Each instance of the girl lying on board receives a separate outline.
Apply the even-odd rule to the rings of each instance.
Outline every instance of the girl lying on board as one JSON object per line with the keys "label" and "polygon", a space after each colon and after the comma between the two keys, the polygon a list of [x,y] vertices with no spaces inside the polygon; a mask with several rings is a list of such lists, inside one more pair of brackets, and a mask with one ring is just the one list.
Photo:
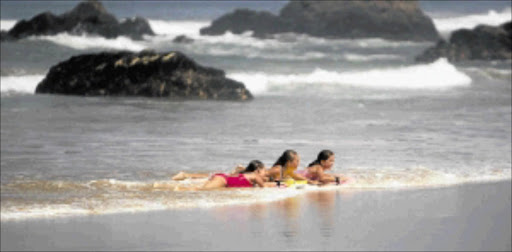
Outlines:
{"label": "girl lying on board", "polygon": [[[250,186],[241,175],[254,171],[262,177],[263,182],[270,182],[261,187],[269,187],[280,186],[282,180],[291,179],[302,181],[307,181],[308,184],[315,185],[323,185],[333,183],[339,184],[346,182],[347,178],[330,175],[323,171],[331,169],[334,163],[334,153],[328,150],[324,150],[319,153],[317,159],[310,164],[306,170],[296,171],[300,161],[300,157],[296,151],[292,150],[286,150],[277,160],[272,167],[266,172],[263,163],[257,160],[251,161],[247,167],[239,165],[232,173],[228,174],[217,173],[210,177],[208,174],[196,174],[180,172],[171,179],[176,180],[183,180],[189,178],[210,178],[203,187],[206,189],[210,188],[231,187],[249,187],[256,184],[252,183]],[[243,180],[239,184],[236,179]]]}
{"label": "girl lying on board", "polygon": [[231,174],[217,173],[211,176],[208,181],[205,182],[205,184],[198,188],[182,188],[176,187],[174,191],[185,190],[207,190],[223,188],[230,187],[272,187],[276,185],[273,183],[265,183],[266,170],[264,165],[261,161],[257,160],[252,160],[243,171],[238,172],[238,174]]}
{"label": "girl lying on board", "polygon": [[286,179],[303,180],[307,181],[309,185],[310,184],[316,185],[319,182],[306,177],[302,174],[296,172],[298,166],[300,162],[300,157],[296,151],[292,150],[285,150],[282,154],[277,160],[272,167],[268,170],[267,175],[269,181],[281,181]]}
{"label": "girl lying on board", "polygon": [[318,155],[316,160],[310,163],[305,170],[297,171],[297,173],[311,180],[316,181],[321,185],[332,183],[336,183],[337,185],[342,184],[348,182],[348,178],[343,176],[336,176],[329,174],[325,173],[325,171],[329,170],[333,167],[335,160],[335,156],[333,152],[329,150],[322,150]]}
{"label": "girl lying on board", "polygon": [[[292,178],[296,180],[307,180],[313,184],[317,183],[313,181],[310,181],[305,177],[301,174],[295,173],[300,162],[300,157],[296,151],[292,150],[285,150],[282,154],[277,160],[272,167],[265,174],[265,181],[279,181],[283,178]],[[211,176],[207,174],[179,172],[179,173],[171,178],[174,180],[179,180],[199,178],[207,178]],[[235,176],[239,175],[243,171],[247,169],[242,166],[238,165],[233,172],[228,175]]]}

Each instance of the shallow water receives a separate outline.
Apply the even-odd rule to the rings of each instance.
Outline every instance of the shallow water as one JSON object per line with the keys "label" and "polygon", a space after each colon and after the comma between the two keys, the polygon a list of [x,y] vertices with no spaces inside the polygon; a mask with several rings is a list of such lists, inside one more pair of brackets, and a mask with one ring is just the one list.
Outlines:
{"label": "shallow water", "polygon": [[[245,35],[199,36],[199,29],[207,25],[215,16],[245,4],[252,8],[255,2],[228,2],[199,10],[194,3],[180,5],[189,11],[146,5],[136,13],[148,18],[157,35],[137,42],[123,37],[109,40],[92,36],[74,36],[67,34],[36,37],[1,44],[1,222],[12,220],[185,208],[207,208],[227,205],[275,201],[303,193],[298,191],[260,191],[231,190],[220,192],[174,192],[175,187],[200,185],[205,180],[173,182],[168,179],[179,171],[212,173],[232,170],[234,166],[259,158],[269,167],[285,149],[295,149],[301,156],[301,168],[313,160],[321,149],[331,149],[337,154],[333,173],[354,177],[356,183],[344,187],[358,190],[421,187],[433,188],[470,182],[511,180],[511,61],[477,62],[453,64],[442,59],[430,64],[415,64],[414,57],[433,44],[378,39],[330,40],[294,34],[283,34],[274,39],[261,40]],[[170,101],[165,99],[80,97],[32,94],[51,66],[74,55],[93,52],[119,50],[139,51],[144,49],[182,51],[202,65],[224,69],[228,77],[243,82],[256,98],[249,102],[203,101]],[[24,2],[2,2],[2,29],[46,6],[57,13],[69,9],[69,3],[51,1],[21,11]],[[441,14],[435,21],[449,30],[475,21],[474,13]],[[134,5],[106,2],[119,17],[134,17]],[[508,10],[497,9],[500,15],[484,12],[476,18],[484,22],[501,22]],[[191,44],[173,44],[172,39],[182,33],[196,40]],[[276,12],[280,4],[265,2],[259,8]],[[154,4],[175,5],[180,2],[160,2]],[[190,19],[184,13],[197,13]],[[186,16],[169,15],[175,12]],[[152,9],[163,9],[153,14]]]}
{"label": "shallow water", "polygon": [[288,250],[313,251],[328,250],[332,251],[423,250],[476,250],[507,251],[511,249],[510,182],[488,184],[462,185],[443,188],[417,190],[335,191],[313,192],[284,200],[269,203],[180,210],[167,210],[133,214],[91,215],[83,217],[48,219],[31,221],[1,222],[2,250],[154,250],[191,251],[204,250],[241,251],[268,250],[275,251]]}

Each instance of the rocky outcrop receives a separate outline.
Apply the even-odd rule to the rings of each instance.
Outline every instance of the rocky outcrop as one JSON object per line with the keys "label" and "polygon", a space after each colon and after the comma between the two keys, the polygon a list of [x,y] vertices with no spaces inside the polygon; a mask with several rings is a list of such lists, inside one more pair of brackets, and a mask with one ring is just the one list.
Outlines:
{"label": "rocky outcrop", "polygon": [[7,31],[2,30],[1,32],[0,30],[0,41],[11,41],[15,39],[13,38],[9,35]]}
{"label": "rocky outcrop", "polygon": [[508,22],[499,26],[494,26],[480,25],[472,30],[466,29],[457,30],[451,34],[449,41],[441,40],[433,47],[427,49],[420,55],[416,57],[416,61],[423,62],[432,62],[439,58],[443,57],[452,62],[470,60],[493,60],[512,59],[512,23]]}
{"label": "rocky outcrop", "polygon": [[292,27],[290,23],[279,17],[269,12],[263,11],[259,12],[246,9],[239,9],[231,13],[225,15],[213,21],[209,27],[201,28],[200,30],[200,34],[205,35],[219,35],[224,34],[227,30],[235,34],[240,34],[249,31],[253,31],[253,36],[258,37],[263,37],[270,34],[282,33],[292,31]]}
{"label": "rocky outcrop", "polygon": [[120,36],[127,36],[137,40],[142,39],[143,35],[155,35],[146,19],[138,17],[132,19],[128,19],[123,22],[119,22],[112,14],[108,13],[101,3],[95,0],[87,0],[89,1],[79,3],[75,8],[68,12],[58,16],[49,12],[45,12],[37,15],[28,21],[24,20],[17,22],[13,28],[9,30],[7,38],[19,39],[34,35],[54,35],[63,32],[67,32],[73,34],[94,34],[109,38],[114,38]]}
{"label": "rocky outcrop", "polygon": [[75,56],[52,67],[47,75],[37,86],[36,93],[58,94],[88,96],[128,96],[167,97],[173,99],[212,99],[235,100],[250,100],[252,96],[242,83],[226,78],[224,71],[212,68],[200,66],[191,59],[179,52],[158,53],[151,51],[144,51],[140,53],[122,52],[105,52],[97,54],[90,54]]}
{"label": "rocky outcrop", "polygon": [[267,37],[276,33],[291,32],[329,38],[360,38],[377,37],[394,40],[435,41],[440,38],[431,19],[422,12],[417,1],[395,1],[367,0],[365,1],[291,1],[281,10],[279,16],[266,12],[258,12],[247,10],[239,10],[223,16],[216,20],[208,27],[201,29],[200,34],[205,35],[219,35],[229,30],[234,33],[242,33],[251,29],[256,37]]}

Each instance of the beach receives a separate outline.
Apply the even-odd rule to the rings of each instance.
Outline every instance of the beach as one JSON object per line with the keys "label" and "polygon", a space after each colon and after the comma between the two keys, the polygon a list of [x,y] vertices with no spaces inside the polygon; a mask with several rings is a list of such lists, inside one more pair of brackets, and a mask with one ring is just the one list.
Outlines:
{"label": "beach", "polygon": [[[362,33],[365,23],[350,34],[342,34],[341,20],[323,20],[343,15],[322,15],[323,11],[347,8],[341,1],[320,7],[314,28],[296,19],[301,13],[281,15],[282,11],[304,10],[296,2],[278,1],[113,1],[89,2],[83,6],[73,1],[1,1],[0,82],[0,209],[2,250],[83,250],[262,251],[301,250],[305,251],[436,250],[511,251],[512,111],[512,59],[504,57],[462,60],[443,57],[418,62],[418,57],[455,33],[483,25],[492,26],[498,37],[505,36],[512,12],[510,1],[429,1],[407,2],[390,10],[405,30],[388,24],[389,34]],[[179,172],[205,174],[228,173],[257,159],[270,169],[284,150],[295,150],[301,163],[293,162],[298,171],[306,169],[322,150],[332,150],[335,160],[324,172],[348,177],[353,182],[331,187],[225,189],[195,192],[208,178],[171,180]],[[16,30],[17,24],[44,12],[43,21],[64,19],[87,5],[102,14],[110,13],[101,30],[86,30],[93,19],[42,33]],[[254,32],[257,26],[216,34],[204,34],[228,13],[247,13],[239,9],[250,9],[255,17],[251,24],[275,20],[283,33]],[[102,61],[78,66],[84,75],[68,74],[72,79],[50,77],[69,62],[86,56]],[[236,86],[221,92],[242,94],[239,100],[225,100],[207,90],[218,85],[215,81],[200,89],[188,89],[210,78]],[[80,93],[35,93],[42,82],[52,86],[76,86]],[[188,69],[168,64],[175,55],[185,55]],[[148,30],[144,33],[130,34],[136,19]],[[421,38],[424,23],[429,31],[437,30],[439,37]],[[473,42],[484,49],[482,57],[492,52],[492,43]],[[128,58],[106,61],[97,55],[124,55]],[[402,18],[403,14],[422,21],[417,27]],[[209,75],[190,77],[197,69],[208,69]]]}
{"label": "beach", "polygon": [[93,215],[86,217],[30,220],[3,222],[1,228],[2,250],[164,250],[189,251],[214,250],[218,251],[301,250],[313,251],[376,250],[418,250],[427,251],[444,250],[473,251],[511,251],[511,181],[491,183],[465,184],[451,187],[392,190],[335,190],[311,192],[283,200],[261,204],[236,205],[201,209],[168,210],[129,214]]}

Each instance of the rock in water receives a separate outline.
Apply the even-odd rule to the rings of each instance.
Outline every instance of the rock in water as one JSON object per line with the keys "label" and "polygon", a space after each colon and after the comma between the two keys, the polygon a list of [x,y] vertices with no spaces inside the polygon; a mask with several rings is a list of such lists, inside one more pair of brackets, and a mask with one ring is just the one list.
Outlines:
{"label": "rock in water", "polygon": [[90,54],[75,56],[52,67],[47,75],[36,88],[36,93],[94,96],[130,96],[163,97],[182,99],[211,99],[234,100],[249,100],[253,98],[251,94],[242,83],[226,78],[224,71],[199,65],[180,52],[157,53],[150,51],[144,51],[140,53],[124,52],[105,52],[97,54]]}
{"label": "rock in water", "polygon": [[57,16],[49,12],[45,12],[37,15],[28,21],[24,20],[19,21],[15,25],[8,33],[10,38],[19,39],[34,35],[53,35],[63,32],[68,32],[74,34],[81,34],[85,33],[101,35],[107,38],[114,38],[120,36],[127,36],[138,40],[142,39],[143,35],[155,35],[146,19],[137,17],[133,19],[128,19],[121,23],[111,14],[107,12],[101,3],[95,0],[87,0],[89,1],[79,3],[75,8],[68,12],[61,15]]}
{"label": "rock in water", "polygon": [[417,1],[385,1],[377,0],[375,1],[292,1],[281,10],[280,16],[285,19],[290,21],[296,25],[294,29],[299,32],[324,37],[349,38],[378,37],[387,39],[402,40],[431,41],[435,41],[440,37],[431,19],[422,12]]}
{"label": "rock in water", "polygon": [[433,47],[427,49],[420,55],[416,57],[416,61],[423,62],[432,62],[442,57],[446,58],[452,62],[468,60],[503,60],[512,59],[512,23],[508,22],[499,26],[480,25],[472,30],[466,29],[460,29],[453,32],[450,38],[449,42],[441,40]]}
{"label": "rock in water", "polygon": [[173,40],[174,43],[178,43],[187,44],[194,42],[194,39],[191,38],[186,36],[187,35],[180,35],[176,37]]}
{"label": "rock in water", "polygon": [[440,37],[431,19],[422,12],[417,1],[392,1],[372,0],[358,1],[292,1],[283,8],[278,17],[270,13],[239,10],[214,20],[210,26],[199,30],[204,35],[217,35],[229,31],[236,33],[252,30],[256,37],[268,37],[273,34],[287,32],[291,32],[329,38],[369,38],[376,37],[394,40],[437,41]]}
{"label": "rock in water", "polygon": [[280,18],[269,12],[263,11],[259,12],[246,9],[239,9],[231,13],[225,15],[213,21],[211,26],[200,29],[200,34],[205,35],[219,35],[224,34],[227,30],[235,34],[240,34],[249,31],[254,31],[253,35],[256,37],[263,37],[269,34],[283,33],[291,31],[291,25],[283,19]]}
{"label": "rock in water", "polygon": [[0,41],[10,41],[15,39],[13,38],[9,35],[7,31],[2,30],[1,32],[0,30]]}

